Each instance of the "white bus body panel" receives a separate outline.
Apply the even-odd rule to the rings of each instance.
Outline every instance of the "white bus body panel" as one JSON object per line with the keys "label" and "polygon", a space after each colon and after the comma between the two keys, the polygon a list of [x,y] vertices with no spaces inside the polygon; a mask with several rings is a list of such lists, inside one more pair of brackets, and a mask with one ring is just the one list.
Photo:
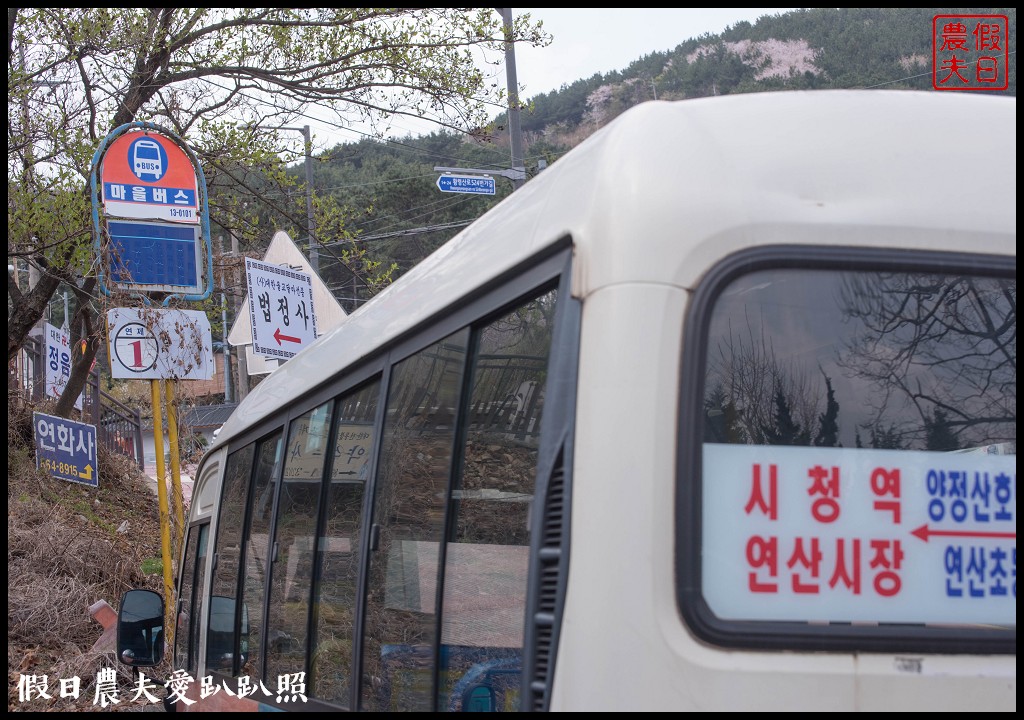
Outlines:
{"label": "white bus body panel", "polygon": [[[913,166],[897,161],[901,151],[916,157],[920,148],[885,143],[887,133],[931,147],[963,148],[964,135],[978,136],[968,146],[972,156],[990,158],[996,176],[1016,177],[1006,166],[1015,163],[1015,101],[986,97],[985,117],[999,109],[1005,122],[975,127],[978,110],[940,93],[928,94],[935,122],[923,123],[918,99],[897,92],[867,113],[861,93],[841,93],[843,101],[815,119],[808,94],[763,98],[764,106],[746,116],[731,113],[722,101],[699,118],[684,102],[665,109],[645,105],[631,112],[648,114],[642,123],[613,126],[591,142],[641,147],[648,136],[651,153],[599,176],[604,186],[588,204],[610,210],[579,215],[602,220],[568,227],[576,246],[588,247],[575,288],[583,304],[578,397],[569,580],[551,709],[768,711],[773,710],[1016,710],[1016,658],[838,653],[748,652],[704,646],[687,631],[676,603],[673,553],[679,377],[684,313],[689,294],[705,270],[737,250],[755,245],[796,244],[966,251],[1015,256],[1015,183],[993,196],[989,183],[956,182],[947,162]],[[664,139],[679,133],[695,138],[688,154],[666,152]],[[785,117],[793,118],[793,130],[768,138],[761,127],[786,128]],[[850,147],[832,148],[840,123]],[[618,478],[614,487],[591,484],[590,479]],[[644,408],[622,418],[622,408]],[[573,171],[571,161],[554,167]],[[774,141],[777,153],[762,146]],[[608,579],[596,588],[593,578]]]}

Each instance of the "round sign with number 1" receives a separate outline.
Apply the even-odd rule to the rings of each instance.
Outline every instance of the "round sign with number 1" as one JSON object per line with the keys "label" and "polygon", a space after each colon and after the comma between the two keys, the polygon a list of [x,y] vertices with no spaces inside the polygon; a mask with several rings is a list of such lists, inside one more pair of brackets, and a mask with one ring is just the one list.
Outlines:
{"label": "round sign with number 1", "polygon": [[114,352],[113,361],[129,372],[141,373],[149,371],[155,366],[158,355],[158,340],[146,326],[140,323],[129,323],[119,328],[112,343]]}

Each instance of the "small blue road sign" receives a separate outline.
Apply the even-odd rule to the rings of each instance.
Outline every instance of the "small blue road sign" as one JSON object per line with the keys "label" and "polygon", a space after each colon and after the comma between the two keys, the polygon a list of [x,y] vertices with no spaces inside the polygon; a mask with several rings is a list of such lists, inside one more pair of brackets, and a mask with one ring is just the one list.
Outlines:
{"label": "small blue road sign", "polygon": [[444,192],[495,195],[495,181],[494,177],[466,175],[446,175],[439,176],[436,183],[439,190]]}
{"label": "small blue road sign", "polygon": [[77,422],[65,418],[34,412],[33,417],[33,425],[35,433],[36,457],[37,468],[47,471],[53,477],[91,486],[98,487],[99,475],[97,461],[96,426]]}

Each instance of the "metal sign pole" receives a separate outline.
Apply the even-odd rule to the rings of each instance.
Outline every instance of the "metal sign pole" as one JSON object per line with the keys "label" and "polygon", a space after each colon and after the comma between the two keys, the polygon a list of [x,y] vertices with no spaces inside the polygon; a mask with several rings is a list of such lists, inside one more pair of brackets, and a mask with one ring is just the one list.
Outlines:
{"label": "metal sign pole", "polygon": [[160,522],[165,604],[165,635],[168,643],[173,643],[174,617],[173,571],[172,569],[169,510],[164,462],[160,380],[150,380],[154,423],[154,442]]}
{"label": "metal sign pole", "polygon": [[174,380],[164,380],[167,407],[168,431],[170,450],[172,491],[176,520],[174,538],[175,557],[180,550],[184,528],[183,496],[181,483],[179,443],[174,388]]}

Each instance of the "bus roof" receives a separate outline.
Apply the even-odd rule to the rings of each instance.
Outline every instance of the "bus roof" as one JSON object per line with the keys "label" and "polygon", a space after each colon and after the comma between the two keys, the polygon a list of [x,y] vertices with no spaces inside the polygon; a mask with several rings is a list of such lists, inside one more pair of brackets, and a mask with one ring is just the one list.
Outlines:
{"label": "bus roof", "polygon": [[[745,246],[783,244],[849,244],[855,230],[857,245],[979,252],[1015,256],[1015,98],[967,93],[882,90],[830,90],[747,94],[668,102],[646,102],[625,112],[509,196],[317,341],[273,372],[247,396],[218,435],[214,447],[247,430],[288,401],[299,398],[350,365],[405,336],[413,328],[568,236],[574,245],[573,296],[584,297],[608,285],[623,282],[663,283],[691,289],[713,262]],[[971,234],[971,247],[964,247],[964,233]]]}

